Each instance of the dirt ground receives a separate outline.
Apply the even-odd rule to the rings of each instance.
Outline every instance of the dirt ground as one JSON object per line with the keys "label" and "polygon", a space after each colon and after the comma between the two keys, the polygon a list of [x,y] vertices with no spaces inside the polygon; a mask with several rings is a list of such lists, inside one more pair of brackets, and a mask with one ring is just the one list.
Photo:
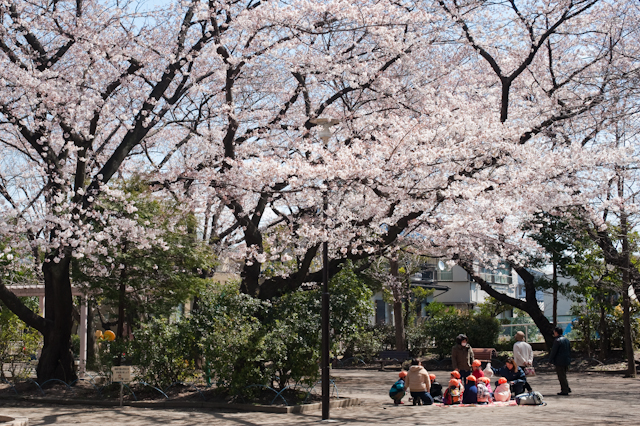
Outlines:
{"label": "dirt ground", "polygon": [[[622,374],[600,373],[569,373],[569,382],[573,392],[570,397],[558,396],[559,386],[555,373],[543,372],[529,379],[532,387],[544,395],[547,406],[495,407],[447,407],[403,405],[395,407],[386,393],[397,377],[397,371],[357,370],[341,370],[332,370],[332,376],[336,382],[340,397],[356,397],[365,400],[362,406],[331,410],[331,423],[349,425],[397,425],[425,425],[474,424],[495,426],[506,425],[537,425],[552,424],[564,426],[603,425],[640,425],[640,379],[622,378]],[[218,410],[115,408],[45,405],[21,402],[2,401],[0,407],[0,415],[27,416],[31,425],[87,425],[104,426],[127,425],[138,426],[155,424],[174,425],[234,425],[241,426],[287,424],[298,425],[315,425],[322,419],[320,411],[309,414],[275,414],[248,412],[235,412]],[[436,374],[440,382],[449,377],[447,371],[429,371]]]}

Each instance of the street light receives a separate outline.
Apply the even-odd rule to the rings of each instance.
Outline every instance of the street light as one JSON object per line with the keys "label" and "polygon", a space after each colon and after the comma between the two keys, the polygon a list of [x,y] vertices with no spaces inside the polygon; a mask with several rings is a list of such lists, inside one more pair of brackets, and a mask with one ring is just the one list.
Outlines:
{"label": "street light", "polygon": [[[321,314],[322,320],[321,330],[322,334],[321,361],[322,401],[322,420],[329,420],[329,414],[329,349],[330,343],[329,339],[330,325],[329,326],[330,305],[328,283],[328,243],[326,239],[323,243],[323,253],[322,257],[323,261],[322,306]],[[311,119],[311,123],[322,126],[318,136],[323,140],[326,150],[330,138],[332,134],[330,127],[339,123],[339,120],[326,118]],[[326,223],[328,204],[328,196],[326,186],[325,187],[323,194],[323,216]]]}

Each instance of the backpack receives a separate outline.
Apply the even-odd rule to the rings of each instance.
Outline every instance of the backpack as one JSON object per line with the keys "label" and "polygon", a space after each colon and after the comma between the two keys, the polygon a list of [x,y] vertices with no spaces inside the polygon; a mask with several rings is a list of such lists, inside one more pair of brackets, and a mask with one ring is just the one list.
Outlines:
{"label": "backpack", "polygon": [[477,398],[478,402],[488,402],[490,398],[490,393],[488,389],[483,383],[479,383],[477,386]]}
{"label": "backpack", "polygon": [[545,405],[547,404],[543,401],[543,397],[541,393],[536,391],[533,391],[528,393],[523,393],[516,396],[515,399],[518,405]]}
{"label": "backpack", "polygon": [[458,387],[452,388],[450,387],[445,390],[443,400],[444,404],[447,405],[460,404],[461,400],[461,395],[460,388]]}

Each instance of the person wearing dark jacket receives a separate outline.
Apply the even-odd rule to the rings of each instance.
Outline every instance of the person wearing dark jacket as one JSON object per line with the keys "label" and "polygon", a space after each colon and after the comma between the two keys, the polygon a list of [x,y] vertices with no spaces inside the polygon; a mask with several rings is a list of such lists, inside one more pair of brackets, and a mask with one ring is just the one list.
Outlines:
{"label": "person wearing dark jacket", "polygon": [[474,360],[474,354],[472,349],[468,342],[467,336],[463,334],[459,334],[456,338],[456,343],[452,349],[452,363],[453,369],[459,372],[461,380],[464,382],[469,374],[471,374],[472,364]]}
{"label": "person wearing dark jacket", "polygon": [[477,399],[477,394],[478,392],[476,384],[476,377],[473,375],[469,375],[467,378],[467,383],[463,395],[462,404],[477,404],[478,400]]}
{"label": "person wearing dark jacket", "polygon": [[430,393],[436,402],[442,402],[442,396],[443,392],[442,390],[442,386],[438,381],[437,383],[435,374],[429,374],[429,376],[431,383]]}
{"label": "person wearing dark jacket", "polygon": [[[521,368],[517,366],[513,358],[509,357],[504,366],[498,369],[491,367],[491,369],[495,375],[504,377],[510,385],[511,392],[515,395],[525,392],[524,391],[527,386],[526,377],[524,372]],[[494,386],[498,387],[498,381]]]}
{"label": "person wearing dark jacket", "polygon": [[555,339],[550,352],[549,362],[555,365],[557,374],[561,387],[561,391],[558,395],[568,396],[571,391],[567,378],[568,367],[571,361],[570,350],[570,341],[563,335],[563,329],[555,326],[553,334]]}

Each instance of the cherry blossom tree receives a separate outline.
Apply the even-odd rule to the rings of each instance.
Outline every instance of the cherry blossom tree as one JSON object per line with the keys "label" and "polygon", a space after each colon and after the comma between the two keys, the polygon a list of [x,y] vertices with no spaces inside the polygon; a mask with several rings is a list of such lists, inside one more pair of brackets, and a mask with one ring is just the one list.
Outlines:
{"label": "cherry blossom tree", "polygon": [[[483,223],[484,229],[492,229],[454,250],[454,255],[492,297],[528,312],[542,332],[548,345],[552,342],[551,325],[539,309],[535,296],[535,279],[527,270],[527,253],[541,250],[513,226],[520,226],[527,215],[556,208],[563,210],[579,206],[587,211],[607,192],[603,186],[609,179],[603,169],[620,167],[630,161],[628,148],[612,145],[605,129],[621,118],[620,100],[634,97],[633,82],[637,81],[638,57],[632,40],[637,28],[637,6],[618,2],[578,1],[546,3],[506,1],[483,5],[478,2],[456,2],[438,1],[473,50],[500,88],[500,121],[507,123],[512,120],[527,122],[530,127],[513,141],[524,148],[533,148],[528,158],[521,156],[517,174],[503,183],[512,190],[522,190],[518,197],[526,204],[510,204],[521,218],[509,212],[488,217],[496,223]],[[524,281],[526,297],[522,300],[509,297],[495,290],[475,273],[474,260],[496,265],[500,258],[508,260]],[[528,167],[538,175],[522,173]],[[627,107],[622,115],[631,113],[633,109]],[[486,25],[494,22],[492,32]]]}
{"label": "cherry blossom tree", "polygon": [[[0,4],[1,40],[0,139],[2,146],[2,194],[4,198],[0,232],[41,274],[46,296],[44,317],[29,309],[4,286],[0,284],[0,297],[21,319],[44,335],[44,346],[37,370],[39,381],[56,378],[71,382],[75,376],[69,345],[72,321],[72,304],[69,268],[72,259],[92,256],[104,240],[118,244],[120,234],[125,234],[142,248],[152,243],[155,236],[134,220],[122,221],[119,227],[110,227],[111,233],[94,231],[91,223],[109,216],[109,211],[94,208],[97,197],[127,202],[126,195],[108,185],[115,175],[144,170],[149,161],[156,162],[185,145],[197,123],[205,119],[199,107],[203,83],[222,72],[211,61],[220,45],[220,38],[229,27],[225,23],[234,8],[250,13],[258,4],[249,0],[245,4],[187,1],[148,13],[136,12],[135,3],[85,0],[28,2],[3,0]],[[129,202],[126,208],[132,214],[137,207]]]}
{"label": "cherry blossom tree", "polygon": [[[218,246],[242,247],[242,291],[266,300],[321,279],[316,254],[326,240],[331,254],[328,267],[332,276],[346,259],[360,259],[410,241],[426,253],[488,264],[504,258],[524,271],[527,250],[539,249],[533,240],[522,236],[521,227],[536,210],[576,202],[576,178],[607,159],[609,165],[623,160],[623,151],[589,144],[615,98],[626,97],[636,60],[622,48],[631,49],[635,20],[624,14],[629,2],[587,1],[343,1],[179,1],[151,12],[136,11],[136,4],[103,0],[17,1],[1,0],[0,141],[3,152],[0,193],[4,198],[0,234],[41,272],[47,298],[44,318],[27,308],[5,287],[0,285],[0,297],[21,319],[44,334],[45,345],[38,369],[38,380],[74,377],[69,345],[72,301],[69,267],[72,258],[93,257],[106,240],[118,245],[119,235],[136,236],[140,247],[159,244],[152,231],[134,219],[104,232],[90,225],[110,213],[96,208],[96,198],[127,201],[127,195],[111,184],[114,177],[143,172],[156,189],[174,197],[186,211],[203,217],[202,237]],[[314,120],[323,117],[337,119],[332,139],[321,138]],[[280,260],[290,269],[274,275],[264,274],[263,264]]]}

